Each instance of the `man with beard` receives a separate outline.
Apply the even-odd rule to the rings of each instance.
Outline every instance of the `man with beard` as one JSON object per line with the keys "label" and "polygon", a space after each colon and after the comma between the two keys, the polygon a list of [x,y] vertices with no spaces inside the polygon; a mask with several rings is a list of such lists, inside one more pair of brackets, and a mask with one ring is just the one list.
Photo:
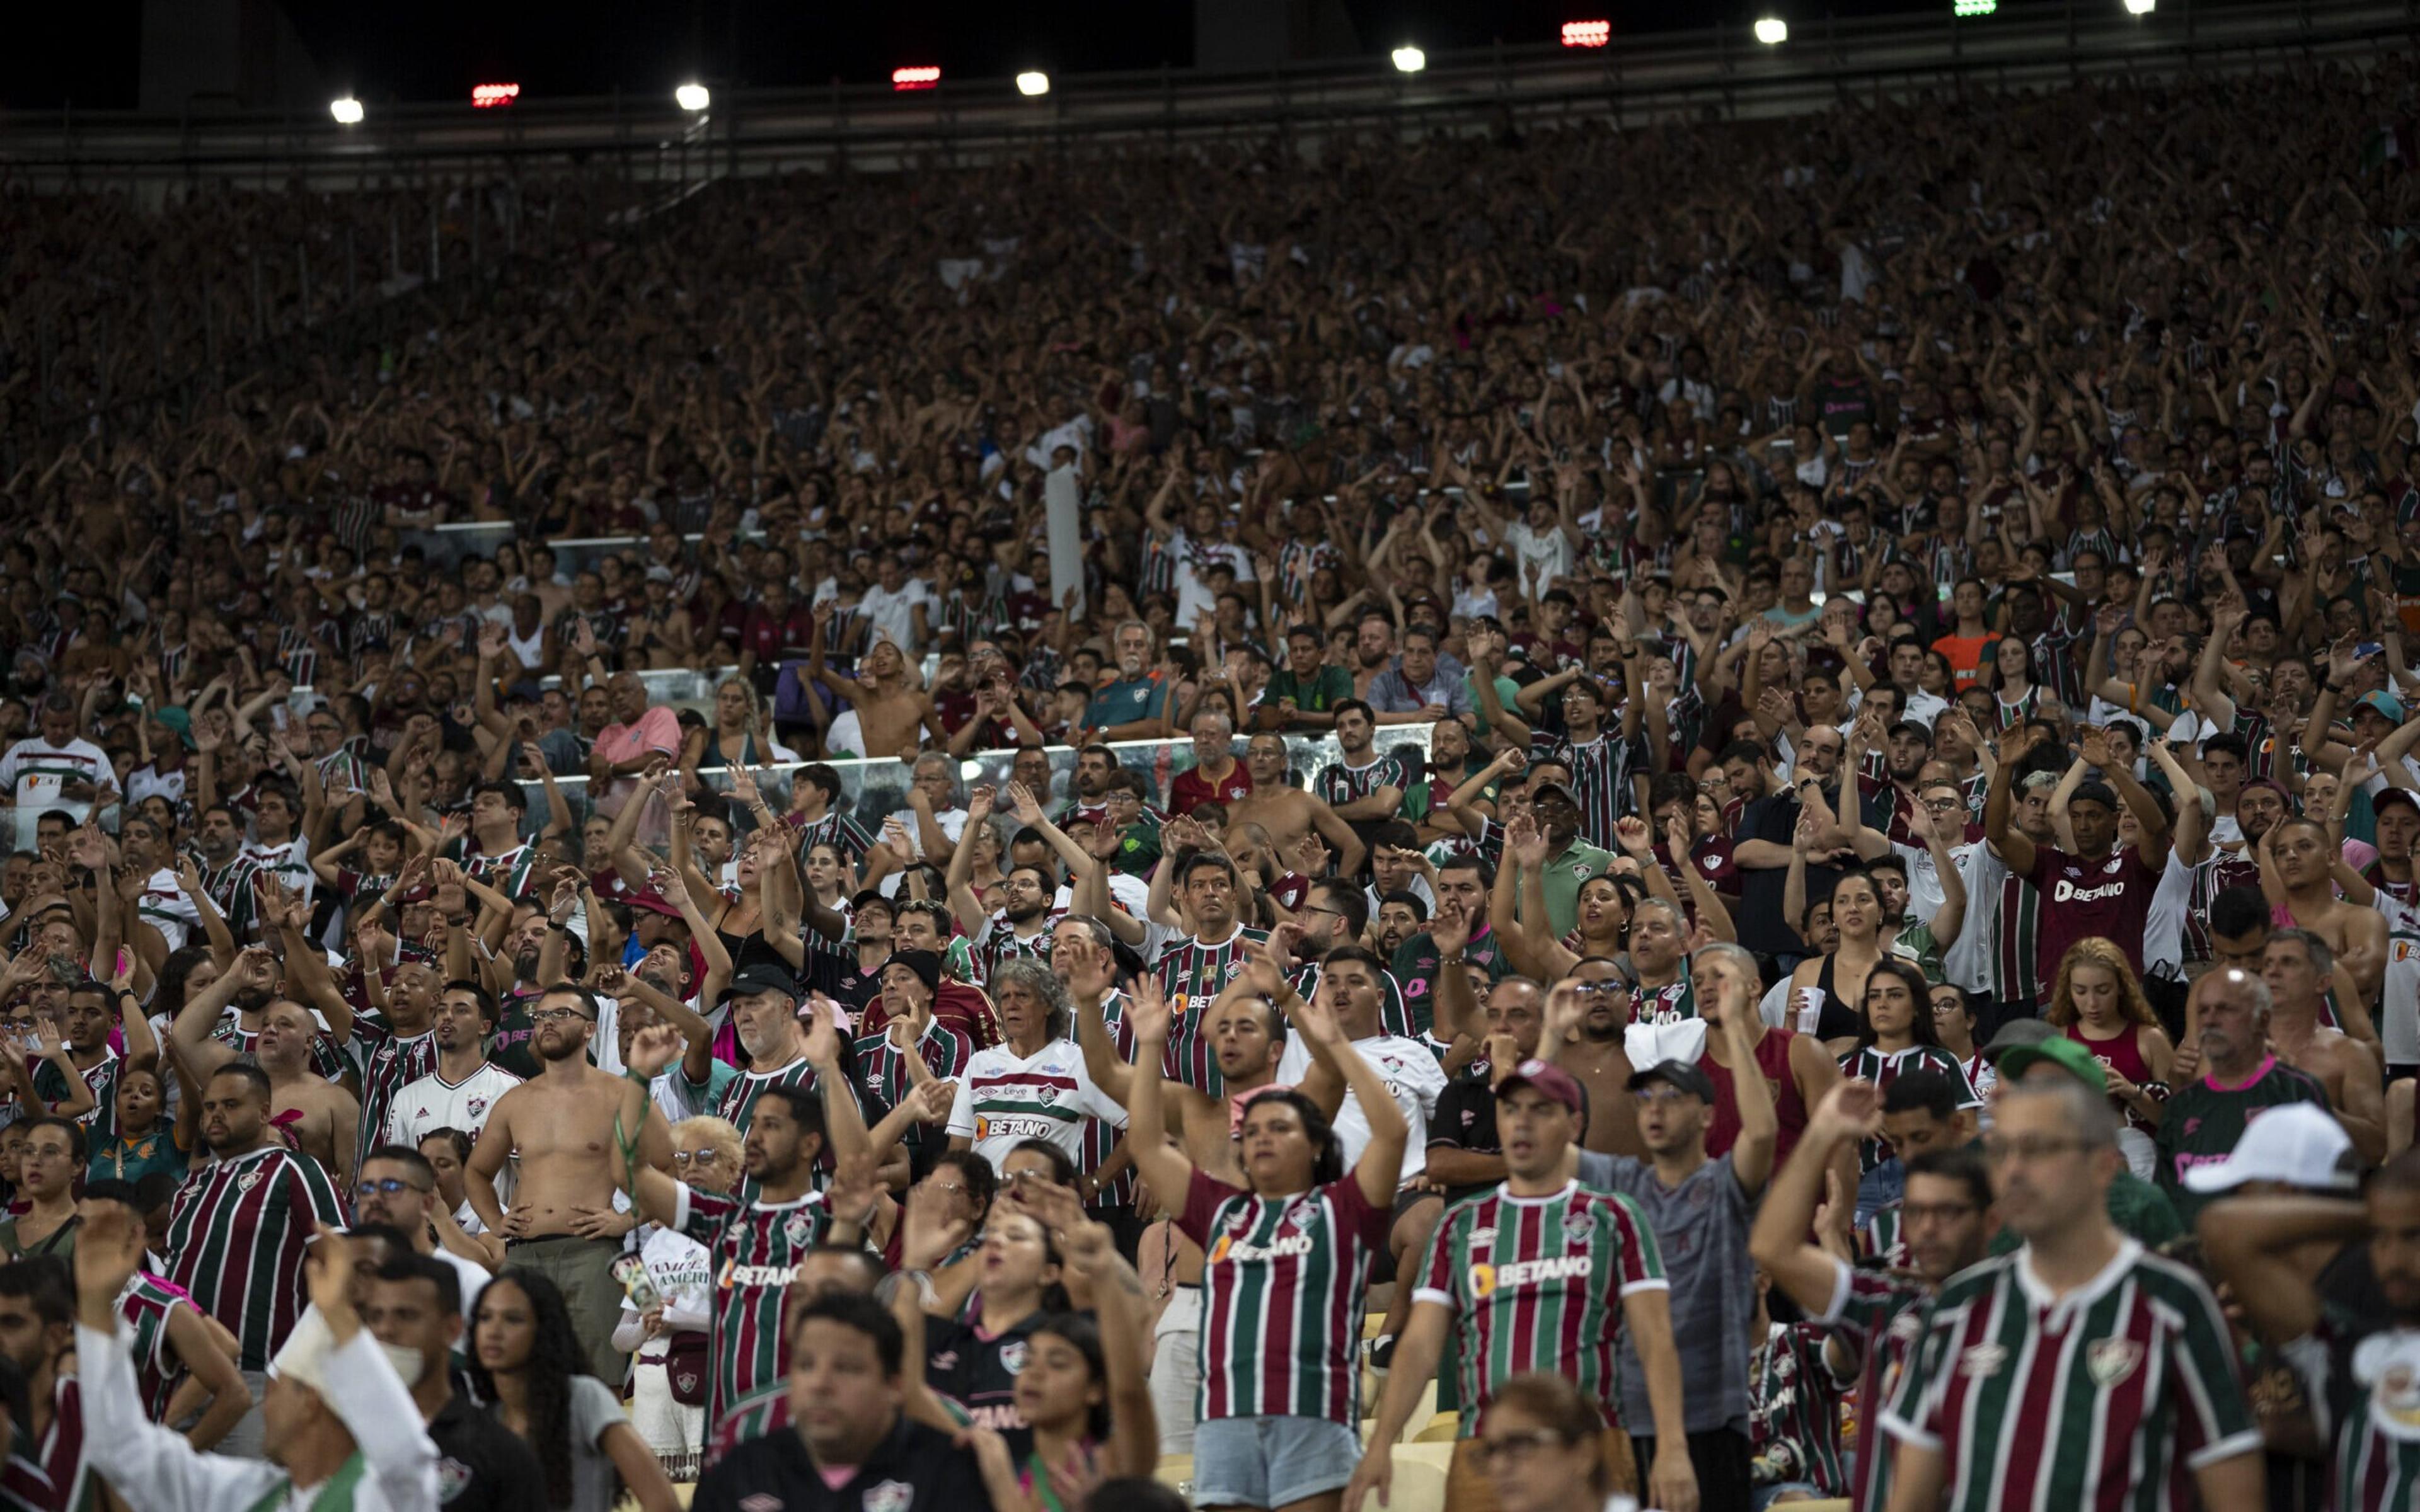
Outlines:
{"label": "man with beard", "polygon": [[1617,820],[1631,807],[1630,774],[1643,768],[1647,754],[1636,729],[1637,700],[1624,706],[1624,723],[1609,730],[1605,723],[1608,709],[1605,691],[1586,675],[1577,677],[1563,691],[1561,704],[1565,728],[1561,739],[1541,742],[1531,750],[1530,764],[1551,763],[1570,773],[1569,787],[1580,813],[1575,833],[1599,849],[1614,844]]}
{"label": "man with beard", "polygon": [[2300,1101],[2329,1107],[2328,1089],[2315,1077],[2272,1056],[2268,1044],[2273,1000],[2261,975],[2224,965],[2208,972],[2194,984],[2186,1009],[2193,1030],[2170,1067],[2171,1094],[2162,1109],[2155,1178],[2187,1225],[2195,1221],[2202,1200],[2184,1180],[2186,1171],[2223,1162],[2231,1154],[2245,1127],[2269,1108]]}
{"label": "man with beard", "polygon": [[[347,1088],[326,1076],[314,1053],[324,1041],[318,1021],[307,1008],[277,995],[277,964],[266,949],[253,947],[240,953],[233,966],[186,1002],[171,1025],[170,1041],[191,1080],[206,1084],[219,1071],[251,1053],[271,1088],[271,1124],[337,1180],[350,1180],[361,1120],[360,1102]],[[241,1011],[256,1015],[258,1027],[245,1044],[232,1044],[211,1032],[231,1002]]]}
{"label": "man with beard", "polygon": [[1049,952],[1052,906],[1058,886],[1057,878],[1036,865],[1013,865],[1002,881],[1002,907],[986,912],[970,884],[980,828],[989,824],[996,797],[993,788],[979,785],[970,794],[968,818],[951,856],[945,881],[952,911],[968,938],[980,977],[986,981],[1000,964],[1005,960],[1042,958]]}
{"label": "man with beard", "polygon": [[1335,733],[1341,759],[1322,768],[1316,782],[1317,795],[1365,840],[1370,825],[1397,815],[1407,781],[1402,764],[1391,756],[1380,756],[1373,750],[1374,715],[1369,704],[1356,698],[1337,705]]}
{"label": "man with beard", "polygon": [[496,1008],[493,996],[474,981],[459,980],[446,984],[438,1000],[429,1032],[435,1051],[435,1069],[428,1074],[405,1084],[392,1100],[384,1135],[388,1142],[415,1148],[433,1129],[454,1127],[476,1137],[496,1102],[525,1079],[491,1062],[485,1054],[485,1036],[495,1027]]}
{"label": "man with beard", "polygon": [[[2420,1443],[2409,1429],[2408,1383],[2420,1369],[2420,1153],[2406,1150],[2371,1177],[2359,1197],[2283,1194],[2230,1198],[2207,1209],[2199,1229],[2207,1261],[2228,1287],[2255,1334],[2283,1355],[2301,1380],[2335,1470],[2336,1512],[2410,1505],[2420,1478]],[[2366,1258],[2387,1316],[2381,1320],[2350,1307],[2334,1283],[2348,1261]],[[2331,1182],[2351,1183],[2350,1174],[2330,1173]]]}
{"label": "man with beard", "polygon": [[1418,894],[1405,890],[1385,894],[1380,899],[1374,913],[1372,945],[1383,955],[1392,960],[1404,944],[1421,933],[1427,921],[1427,907]]}
{"label": "man with beard", "polygon": [[[207,803],[198,817],[193,844],[201,863],[198,875],[202,888],[237,940],[244,940],[255,926],[255,881],[259,869],[242,855],[243,824],[231,806],[222,802]],[[205,745],[206,755],[212,746]]]}
{"label": "man with beard", "polygon": [[[1053,818],[1063,827],[1079,821],[1097,825],[1108,822],[1109,781],[1120,766],[1115,753],[1108,745],[1089,744],[1078,750],[1071,780],[1072,794]],[[1282,752],[1282,739],[1278,744]]]}
{"label": "man with beard", "polygon": [[[612,1154],[662,1168],[670,1164],[670,1137],[660,1114],[644,1123],[622,1118],[624,1079],[588,1064],[588,1043],[597,1020],[597,1001],[586,988],[564,982],[543,992],[532,1011],[541,1073],[506,1092],[494,1105],[464,1172],[466,1196],[488,1231],[504,1238],[511,1264],[547,1274],[563,1291],[581,1346],[599,1380],[620,1381],[626,1360],[611,1344],[624,1290],[610,1271],[621,1246],[618,1239],[582,1237],[583,1212],[611,1211],[617,1185]],[[514,1207],[506,1213],[494,1183],[509,1159],[518,1162]]]}
{"label": "man with beard", "polygon": [[1258,825],[1268,833],[1274,853],[1281,856],[1294,856],[1307,835],[1314,834],[1335,854],[1337,875],[1357,875],[1368,851],[1364,841],[1326,798],[1292,785],[1286,742],[1277,734],[1260,732],[1248,740],[1243,763],[1251,784],[1249,795],[1227,804],[1227,826],[1232,829],[1246,825]]}
{"label": "man with beard", "polygon": [[463,1304],[462,1322],[470,1323],[469,1304],[491,1275],[478,1257],[457,1250],[475,1247],[465,1241],[439,1193],[436,1171],[415,1147],[396,1144],[378,1147],[365,1156],[353,1192],[357,1227],[384,1227],[402,1234],[413,1255],[436,1259],[455,1273]]}
{"label": "man with beard", "polygon": [[1166,1053],[1166,1077],[1216,1096],[1221,1083],[1202,1018],[1227,985],[1242,973],[1248,945],[1267,938],[1266,933],[1243,927],[1238,917],[1235,870],[1226,856],[1202,851],[1167,866],[1196,933],[1164,950],[1151,968],[1170,1010],[1171,1024]]}
{"label": "man with beard", "polygon": [[[95,1504],[94,1489],[85,1476],[82,1403],[76,1372],[60,1366],[72,1353],[75,1305],[67,1267],[52,1257],[0,1264],[0,1357],[15,1366],[23,1382],[29,1413],[16,1427],[25,1443],[36,1447],[38,1462],[54,1492],[57,1507],[79,1508]],[[0,1481],[0,1500],[17,1505],[8,1493],[25,1490],[25,1487]]]}
{"label": "man with beard", "polygon": [[800,1017],[802,999],[795,980],[776,963],[756,962],[736,973],[721,996],[743,1059],[738,1074],[717,1086],[710,1051],[691,1041],[673,1087],[690,1115],[711,1114],[745,1132],[757,1101],[774,1088],[795,1088],[805,1092],[814,1092],[822,1077],[839,1067],[816,1065],[808,1055],[810,1033]]}
{"label": "man with beard", "polygon": [[1149,626],[1137,619],[1117,625],[1112,637],[1118,666],[1118,676],[1096,691],[1083,719],[1096,741],[1107,742],[1150,738],[1160,735],[1173,687],[1151,669],[1156,640]]}
{"label": "man with beard", "polygon": [[1618,962],[1599,956],[1579,960],[1569,977],[1549,990],[1538,1059],[1559,1066],[1575,1079],[1586,1093],[1590,1115],[1577,1141],[1580,1148],[1601,1153],[1644,1158],[1647,1149],[1639,1138],[1629,1083],[1635,1070],[1625,1044],[1632,989]]}
{"label": "man with beard", "polygon": [[[262,1392],[270,1361],[285,1344],[303,1308],[303,1257],[317,1229],[340,1226],[345,1215],[336,1189],[318,1161],[288,1149],[271,1123],[271,1085],[259,1068],[227,1063],[207,1076],[199,1101],[200,1134],[215,1160],[194,1167],[173,1197],[164,1248],[168,1260],[167,1278],[238,1338],[238,1365],[256,1401]],[[256,1407],[229,1434],[222,1448],[230,1455],[258,1455],[262,1419]]]}
{"label": "man with beard", "polygon": [[[1910,1158],[1900,1232],[1906,1270],[1854,1269],[1840,1252],[1807,1238],[1839,1165],[1883,1128],[1882,1095],[1869,1082],[1853,1081],[1837,1085],[1818,1103],[1793,1155],[1781,1162],[1748,1238],[1751,1257],[1813,1321],[1833,1329],[1823,1351],[1835,1381],[1858,1381],[1861,1402],[1885,1402],[1920,1328],[1925,1307],[1946,1279],[1982,1260],[1995,1220],[1989,1169],[1973,1149],[1943,1149]],[[1854,1502],[1859,1508],[1881,1509],[1888,1497],[1889,1443],[1869,1427],[1860,1435]],[[1832,1242],[1845,1242],[1846,1205],[1834,1202]]]}

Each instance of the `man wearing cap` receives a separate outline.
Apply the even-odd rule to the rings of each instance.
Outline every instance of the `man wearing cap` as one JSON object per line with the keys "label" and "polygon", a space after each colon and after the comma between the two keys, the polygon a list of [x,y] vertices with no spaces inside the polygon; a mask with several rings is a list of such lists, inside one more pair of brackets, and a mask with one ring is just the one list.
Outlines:
{"label": "man wearing cap", "polygon": [[[1710,1159],[1706,1143],[1718,1103],[1716,1087],[1699,1064],[1667,1059],[1635,1072],[1628,1084],[1647,1160],[1581,1151],[1576,1158],[1583,1185],[1629,1196],[1646,1216],[1667,1268],[1674,1338],[1682,1364],[1687,1445],[1703,1504],[1710,1508],[1746,1504],[1750,1490],[1747,1374],[1757,1289],[1745,1242],[1756,1204],[1772,1168],[1779,1125],[1773,1090],[1761,1073],[1730,1078],[1739,1133],[1725,1154]],[[1707,947],[1701,982],[1730,1064],[1755,1066],[1757,970],[1752,957],[1735,945]],[[1648,1385],[1637,1354],[1625,1344],[1621,1364],[1625,1399],[1640,1400]],[[1658,1446],[1652,1438],[1637,1434],[1639,1460],[1652,1463]]]}
{"label": "man wearing cap", "polygon": [[[642,1129],[618,1123],[623,1079],[589,1064],[589,1042],[597,1022],[598,1001],[587,988],[566,981],[546,989],[531,1008],[540,1074],[505,1091],[494,1104],[463,1172],[466,1196],[488,1231],[504,1238],[510,1265],[545,1273],[561,1288],[582,1347],[598,1380],[619,1381],[627,1361],[612,1343],[624,1292],[610,1270],[621,1248],[619,1230],[609,1227],[618,1184],[610,1156],[628,1138],[637,1160],[660,1168],[670,1165],[670,1136],[659,1112]],[[508,1161],[515,1162],[514,1205],[507,1213],[495,1186]]]}
{"label": "man wearing cap", "polygon": [[1559,780],[1533,783],[1529,790],[1532,812],[1542,831],[1547,857],[1539,868],[1546,910],[1546,927],[1554,939],[1564,939],[1577,926],[1578,894],[1586,882],[1613,871],[1614,855],[1582,837],[1582,807],[1574,788]]}
{"label": "man wearing cap", "polygon": [[2172,1094],[2163,1107],[2158,1137],[2156,1179],[2187,1224],[2193,1223],[2204,1199],[2183,1179],[2189,1169],[2226,1160],[2249,1123],[2273,1107],[2301,1102],[2329,1106],[2327,1089],[2318,1080],[2270,1054],[2268,1040],[2273,1011],[2272,994],[2261,978],[2235,967],[2218,967],[2196,980],[2188,1000],[2188,1013],[2195,1027],[2171,1070]]}
{"label": "man wearing cap", "polygon": [[[2072,1078],[2096,1093],[2106,1094],[2105,1070],[2088,1047],[2057,1032],[2038,1019],[2009,1025],[2003,1034],[2023,1031],[2023,1039],[2001,1049],[1994,1058],[2000,1086],[2018,1087]],[[2110,1180],[2106,1206],[2108,1216],[2118,1229],[2149,1248],[2156,1248],[2188,1232],[2174,1205],[2162,1189],[2122,1166]],[[2015,1250],[2021,1242],[2014,1230],[2003,1227],[1991,1240],[1990,1253],[2002,1254]],[[2035,1038],[2025,1026],[2037,1024],[2049,1032],[2047,1038]]]}
{"label": "man wearing cap", "polygon": [[2303,929],[2283,929],[2270,934],[2261,975],[2272,995],[2271,1045],[2278,1059],[2313,1076],[2328,1090],[2331,1109],[2366,1165],[2378,1164],[2387,1153],[2381,1066],[2371,1047],[2325,1024],[2332,985],[2341,980],[2335,954],[2316,934]]}
{"label": "man wearing cap", "polygon": [[[1391,1451],[1435,1371],[1450,1328],[1457,1343],[1462,1425],[1444,1504],[1456,1508],[1494,1506],[1470,1440],[1497,1385],[1513,1375],[1541,1370],[1568,1378],[1601,1407],[1609,1427],[1604,1446],[1615,1487],[1668,1512],[1695,1512],[1700,1502],[1686,1433],[1683,1390],[1667,1277],[1656,1235],[1634,1198],[1589,1187],[1570,1174],[1586,1105],[1578,1082],[1552,1063],[1527,1059],[1497,1087],[1497,1118],[1507,1174],[1501,1184],[1450,1207],[1437,1225],[1409,1321],[1396,1349],[1362,1463],[1345,1490],[1342,1506],[1360,1507],[1369,1489],[1388,1490],[1392,1477]],[[1632,1471],[1633,1443],[1626,1434],[1644,1404],[1658,1449],[1641,1486]],[[1616,1343],[1632,1336],[1646,1380],[1644,1392],[1623,1391]],[[1708,1501],[1709,1509],[1744,1504]]]}
{"label": "man wearing cap", "polygon": [[197,1452],[176,1430],[152,1421],[139,1396],[133,1362],[119,1329],[117,1298],[144,1262],[144,1238],[139,1219],[121,1204],[105,1204],[86,1220],[76,1247],[77,1350],[86,1466],[136,1508],[278,1508],[307,1512],[434,1512],[441,1503],[439,1457],[396,1357],[365,1329],[351,1299],[356,1257],[351,1242],[332,1228],[320,1231],[304,1270],[317,1317],[297,1330],[278,1355],[262,1407],[265,1460]]}
{"label": "man wearing cap", "polygon": [[[2292,1461],[2298,1489],[2310,1488],[2303,1505],[2329,1505],[2345,1512],[2410,1505],[2420,1478],[2420,1437],[2412,1432],[2409,1383],[2420,1371],[2420,1155],[2407,1149],[2359,1187],[2350,1168],[2350,1149],[2331,1157],[2323,1116],[2288,1120],[2298,1109],[2281,1109],[2247,1130],[2244,1156],[2257,1138],[2264,1144],[2240,1192],[2205,1209],[2199,1231],[2208,1263],[2229,1286],[2253,1332],[2289,1365],[2298,1379],[2323,1444],[2319,1466]],[[2332,1470],[2338,1489],[2333,1502],[2321,1501],[2319,1471]],[[2277,1490],[2278,1456],[2272,1455],[2272,1495]]]}

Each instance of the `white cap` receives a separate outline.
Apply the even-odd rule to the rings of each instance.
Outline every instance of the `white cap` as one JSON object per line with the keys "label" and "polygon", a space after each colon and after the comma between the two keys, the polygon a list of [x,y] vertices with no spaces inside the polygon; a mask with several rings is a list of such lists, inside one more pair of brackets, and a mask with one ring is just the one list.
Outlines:
{"label": "white cap", "polygon": [[2242,1134],[2231,1155],[2221,1161],[2186,1169],[2182,1177],[2185,1186],[2198,1194],[2229,1191],[2250,1181],[2275,1182],[2310,1192],[2351,1192],[2357,1188],[2356,1159],[2349,1135],[2325,1109],[2312,1103],[2297,1103],[2270,1108],[2257,1116]]}

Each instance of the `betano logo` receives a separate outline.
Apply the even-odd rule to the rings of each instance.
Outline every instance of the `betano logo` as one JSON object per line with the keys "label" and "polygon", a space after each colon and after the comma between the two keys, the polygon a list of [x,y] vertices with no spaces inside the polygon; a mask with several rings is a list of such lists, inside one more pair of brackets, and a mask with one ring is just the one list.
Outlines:
{"label": "betano logo", "polygon": [[1539,1283],[1584,1278],[1591,1273],[1591,1260],[1587,1254],[1579,1254],[1552,1258],[1520,1261],[1499,1266],[1475,1262],[1467,1273],[1467,1284],[1473,1298],[1484,1299],[1499,1288],[1517,1288]]}
{"label": "betano logo", "polygon": [[1216,1264],[1230,1260],[1242,1263],[1271,1259],[1306,1257],[1313,1254],[1313,1242],[1308,1234],[1298,1234],[1263,1245],[1238,1242],[1231,1235],[1221,1234],[1208,1255],[1205,1263]]}

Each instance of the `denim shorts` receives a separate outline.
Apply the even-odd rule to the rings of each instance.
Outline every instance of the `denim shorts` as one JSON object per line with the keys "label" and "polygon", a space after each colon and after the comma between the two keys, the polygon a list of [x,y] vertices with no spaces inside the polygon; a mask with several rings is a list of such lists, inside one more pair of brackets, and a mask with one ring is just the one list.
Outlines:
{"label": "denim shorts", "polygon": [[1342,1488],[1350,1479],[1363,1454],[1356,1428],[1328,1420],[1296,1416],[1264,1416],[1204,1420],[1196,1427],[1193,1450],[1193,1499],[1196,1506],[1243,1505],[1272,1509]]}

